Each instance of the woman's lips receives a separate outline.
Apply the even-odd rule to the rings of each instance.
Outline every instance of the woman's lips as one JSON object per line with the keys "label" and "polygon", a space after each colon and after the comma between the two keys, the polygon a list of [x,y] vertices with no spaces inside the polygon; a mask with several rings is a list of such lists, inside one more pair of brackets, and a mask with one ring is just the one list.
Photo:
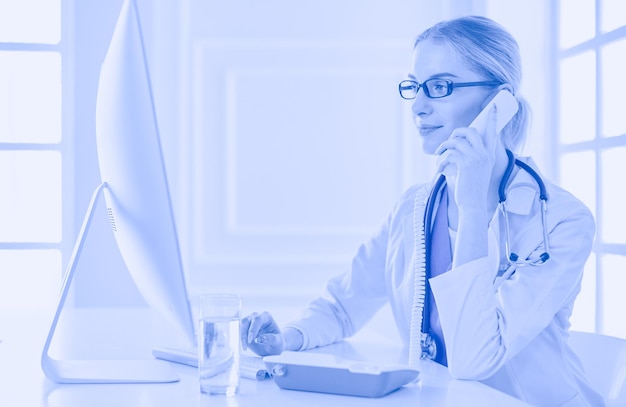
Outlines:
{"label": "woman's lips", "polygon": [[418,125],[419,133],[423,136],[425,136],[439,129],[444,126],[424,125],[420,125],[419,127]]}

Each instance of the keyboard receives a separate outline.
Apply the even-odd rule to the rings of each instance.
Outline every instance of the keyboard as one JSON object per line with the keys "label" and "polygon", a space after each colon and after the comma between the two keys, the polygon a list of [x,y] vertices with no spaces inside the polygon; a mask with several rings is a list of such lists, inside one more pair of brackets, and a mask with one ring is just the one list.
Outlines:
{"label": "keyboard", "polygon": [[[153,349],[153,356],[159,359],[194,367],[198,367],[198,353],[197,348],[185,348],[187,349],[157,347]],[[267,369],[261,357],[244,355],[240,355],[240,377],[259,381],[268,379],[272,376]]]}

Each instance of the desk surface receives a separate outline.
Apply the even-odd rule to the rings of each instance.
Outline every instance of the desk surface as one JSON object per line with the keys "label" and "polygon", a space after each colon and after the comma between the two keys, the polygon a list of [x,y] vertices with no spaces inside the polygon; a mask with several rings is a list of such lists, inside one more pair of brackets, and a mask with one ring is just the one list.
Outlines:
{"label": "desk surface", "polygon": [[[477,382],[453,380],[449,376],[446,368],[430,361],[422,363],[419,382],[402,388],[382,398],[373,399],[284,390],[277,387],[271,380],[257,381],[242,379],[239,394],[234,397],[200,395],[198,387],[196,368],[171,363],[172,367],[181,379],[178,383],[158,384],[57,384],[47,379],[40,368],[41,351],[52,315],[43,313],[0,314],[0,406],[7,406],[102,406],[224,406],[228,407],[263,406],[408,406],[526,406],[527,404]],[[72,317],[73,323],[65,327],[64,332],[60,333],[62,346],[69,347],[79,358],[91,353],[90,358],[96,358],[94,351],[109,358],[113,353],[144,352],[137,358],[143,358],[150,350],[152,345],[144,343],[144,350],[139,346],[126,346],[128,338],[123,338],[124,348],[98,329],[109,330],[109,325],[101,322],[113,315],[107,311],[105,319],[100,311],[91,310],[80,318]],[[314,350],[318,352],[339,354],[346,358],[379,362],[399,359],[402,351],[390,345],[356,339]],[[118,310],[113,320],[126,324],[137,318],[135,314]],[[82,341],[92,343],[88,347],[81,345]],[[136,333],[130,332],[131,337],[137,338]],[[94,312],[100,312],[97,317],[92,316]],[[135,339],[136,344],[143,341]]]}

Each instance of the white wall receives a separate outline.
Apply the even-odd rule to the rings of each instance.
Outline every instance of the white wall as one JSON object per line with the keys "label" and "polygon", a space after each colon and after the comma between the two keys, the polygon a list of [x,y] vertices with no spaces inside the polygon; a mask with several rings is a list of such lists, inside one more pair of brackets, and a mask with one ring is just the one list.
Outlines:
{"label": "white wall", "polygon": [[[287,302],[303,303],[320,292],[327,278],[347,269],[358,244],[372,234],[401,192],[412,183],[429,179],[432,162],[421,153],[407,110],[396,95],[396,84],[407,73],[412,37],[434,22],[461,15],[484,12],[507,27],[519,39],[525,67],[523,91],[534,107],[535,118],[532,136],[527,149],[541,163],[545,154],[541,141],[546,132],[544,84],[545,43],[542,28],[544,5],[538,0],[525,2],[469,1],[419,2],[355,2],[346,13],[353,21],[339,18],[322,21],[302,19],[294,29],[278,15],[260,19],[254,2],[239,2],[236,8],[225,3],[188,0],[156,2],[138,0],[146,43],[163,146],[191,292],[242,290],[246,295],[283,296]],[[223,136],[205,127],[222,118],[210,110],[206,98],[214,81],[230,69],[238,82],[253,78],[241,69],[252,62],[265,67],[265,81],[276,81],[279,77],[270,70],[281,66],[301,72],[306,71],[285,52],[272,58],[264,54],[286,47],[298,48],[298,43],[317,47],[318,65],[340,87],[348,69],[368,71],[358,79],[380,94],[357,91],[358,97],[346,103],[348,122],[334,122],[316,129],[342,129],[349,136],[337,144],[337,137],[326,137],[328,161],[297,168],[294,172],[311,183],[318,201],[302,200],[307,189],[284,173],[280,182],[293,182],[291,202],[303,206],[304,220],[295,230],[292,223],[295,215],[271,206],[279,201],[261,196],[249,206],[239,206],[240,214],[264,216],[266,226],[274,222],[278,230],[257,229],[256,236],[242,238],[211,227],[228,213],[222,205],[228,171],[212,165],[210,160],[223,160]],[[110,2],[86,0],[77,2],[76,170],[76,225],[80,225],[91,191],[100,182],[95,149],[94,116],[97,76],[122,0]],[[88,305],[142,303],[118,255],[104,215],[95,226],[84,260],[87,273],[77,277],[80,303]],[[261,164],[260,155],[275,157],[265,164],[276,173],[285,166],[278,162],[271,146],[260,143],[255,155],[244,155],[240,144],[229,151],[240,156],[232,170],[253,175],[245,163]],[[238,110],[242,123],[237,125],[240,140],[255,141],[254,134],[243,131],[247,120],[263,120],[251,110]],[[281,192],[269,181],[261,185],[247,183],[231,185],[229,190]],[[308,4],[309,17],[321,19],[336,7],[333,2]],[[306,106],[313,121],[327,121],[330,112],[310,101]],[[272,141],[271,125],[280,115],[266,120],[259,137]],[[303,101],[301,95],[290,100],[270,100],[281,110]],[[277,0],[262,5],[270,11],[282,3]],[[368,124],[353,123],[361,111]],[[373,166],[379,178],[363,177]],[[241,58],[240,52],[252,53],[257,60]],[[297,160],[311,160],[305,150]],[[336,219],[320,228],[321,219]],[[527,20],[538,22],[528,31]],[[274,142],[285,143],[290,139],[273,138]],[[345,45],[344,56],[334,53]],[[334,189],[345,184],[351,191]],[[357,66],[347,61],[361,58]],[[271,238],[280,230],[283,238]],[[341,198],[332,204],[328,198]],[[254,208],[260,202],[268,207]],[[262,104],[262,97],[251,101]],[[331,151],[344,150],[343,156]],[[234,48],[223,51],[229,43]],[[210,139],[218,144],[205,144]],[[308,237],[298,236],[303,230]]]}
{"label": "white wall", "polygon": [[[413,36],[440,19],[472,12],[473,2],[448,1],[440,3],[407,1],[381,2],[304,2],[297,7],[278,0],[259,5],[255,2],[225,3],[188,0],[181,9],[166,3],[155,7],[154,39],[163,38],[153,50],[155,78],[167,78],[175,71],[178,81],[155,82],[159,112],[173,112],[162,134],[173,173],[173,181],[185,261],[193,290],[237,290],[252,294],[310,296],[318,294],[328,278],[346,270],[359,244],[373,233],[400,194],[413,183],[430,179],[433,161],[422,154],[407,108],[398,97],[395,84],[406,76]],[[296,77],[305,94],[290,94],[281,82]],[[363,84],[352,88],[353,98],[345,97],[350,80]],[[172,16],[180,20],[179,43],[174,42],[176,24]],[[172,106],[169,100],[180,100],[180,106]]]}

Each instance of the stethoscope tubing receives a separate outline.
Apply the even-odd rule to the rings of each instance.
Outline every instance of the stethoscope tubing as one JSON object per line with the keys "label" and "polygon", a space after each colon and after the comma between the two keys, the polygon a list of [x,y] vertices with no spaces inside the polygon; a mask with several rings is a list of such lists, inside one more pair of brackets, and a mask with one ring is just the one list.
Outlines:
{"label": "stethoscope tubing", "polygon": [[[531,265],[536,266],[545,263],[549,258],[548,235],[547,236],[546,217],[548,196],[545,185],[539,174],[531,167],[527,164],[516,158],[510,150],[506,149],[508,159],[508,163],[498,188],[499,200],[499,205],[504,215],[506,234],[506,242],[507,260],[512,265]],[[513,171],[515,165],[526,171],[537,183],[539,190],[539,197],[541,204],[541,210],[544,252],[537,261],[519,261],[516,254],[510,251],[510,241],[508,221],[508,217],[505,206],[506,198],[506,188]],[[425,270],[426,274],[425,289],[425,299],[423,308],[421,334],[428,334],[430,331],[430,296],[431,290],[429,280],[431,276],[432,241],[433,225],[433,214],[438,195],[445,182],[445,175],[439,174],[427,201],[424,216],[425,258]]]}

